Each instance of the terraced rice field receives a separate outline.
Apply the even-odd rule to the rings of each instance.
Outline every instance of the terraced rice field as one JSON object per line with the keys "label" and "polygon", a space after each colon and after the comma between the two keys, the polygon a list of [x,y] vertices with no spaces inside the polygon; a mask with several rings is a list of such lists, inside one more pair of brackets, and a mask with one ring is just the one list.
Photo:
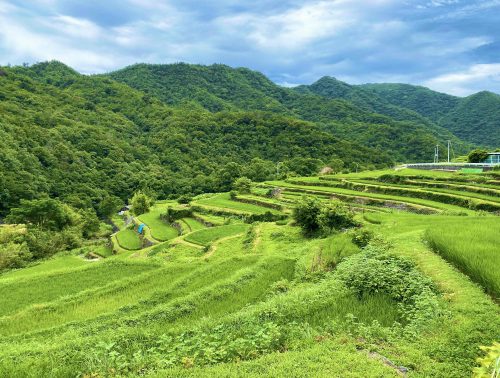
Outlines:
{"label": "terraced rice field", "polygon": [[193,218],[184,218],[183,217],[182,222],[184,222],[188,228],[189,231],[192,232],[200,230],[205,228],[204,224],[203,224],[195,219]]}
{"label": "terraced rice field", "polygon": [[499,218],[488,218],[483,217],[479,218],[458,219],[452,222],[429,228],[426,232],[425,237],[431,248],[471,277],[472,280],[480,284],[490,293],[498,299],[500,299],[500,222]]}
{"label": "terraced rice field", "polygon": [[[327,202],[334,194],[404,203],[437,210],[438,214],[426,215],[350,202],[359,212],[356,217],[375,236],[370,247],[364,250],[354,244],[351,231],[314,238],[306,237],[287,219],[282,226],[274,222],[243,223],[239,218],[242,213],[262,214],[270,208],[231,200],[227,193],[197,200],[193,205],[204,207],[203,212],[177,221],[183,225],[184,233],[138,251],[119,252],[93,263],[75,255],[63,255],[34,266],[0,275],[0,297],[4,298],[0,307],[0,374],[11,377],[42,376],[59,377],[74,376],[75,371],[82,376],[213,377],[308,376],[397,377],[402,374],[398,367],[404,366],[408,377],[459,377],[471,375],[482,345],[490,345],[499,337],[500,315],[493,297],[498,294],[498,217],[458,206],[417,198],[359,191],[323,185],[319,178],[299,178],[311,185],[301,185],[280,181],[265,184],[286,188],[280,199],[264,198],[268,187],[246,198],[283,205],[282,213],[291,213],[296,200],[305,194],[317,196]],[[125,229],[115,235],[119,243],[132,249],[141,247],[136,231]],[[164,224],[156,224],[162,211],[155,207],[151,212],[140,217],[157,236],[161,236]],[[213,214],[230,210],[235,214],[222,217]],[[219,225],[207,228],[198,218]],[[375,173],[369,172],[369,183],[377,183]],[[452,180],[451,174],[436,176]],[[450,215],[450,211],[469,215]]]}
{"label": "terraced rice field", "polygon": [[120,231],[116,234],[116,238],[119,245],[123,248],[129,250],[136,250],[140,249],[142,244],[138,234],[135,230],[127,228]]}
{"label": "terraced rice field", "polygon": [[143,214],[138,217],[138,221],[143,223],[147,225],[150,231],[153,238],[158,241],[166,241],[174,238],[178,236],[178,231],[173,227],[169,225],[160,218],[160,215],[166,211],[167,204],[156,204],[147,214]]}
{"label": "terraced rice field", "polygon": [[214,197],[201,199],[194,202],[194,205],[201,205],[201,206],[213,209],[226,210],[232,212],[247,214],[263,214],[269,211],[273,213],[279,213],[279,210],[272,209],[265,207],[231,200],[229,193],[223,193],[212,196]]}
{"label": "terraced rice field", "polygon": [[190,241],[189,242],[205,246],[214,241],[223,237],[229,237],[240,234],[246,231],[249,226],[245,224],[231,224],[233,225],[228,225],[209,228],[204,229],[193,232],[186,236],[185,240]]}

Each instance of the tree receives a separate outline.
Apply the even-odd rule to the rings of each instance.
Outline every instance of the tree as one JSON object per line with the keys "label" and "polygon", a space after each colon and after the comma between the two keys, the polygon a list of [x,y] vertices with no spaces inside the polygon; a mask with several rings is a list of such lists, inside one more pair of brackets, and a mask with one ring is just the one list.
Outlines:
{"label": "tree", "polygon": [[319,226],[324,232],[329,233],[335,230],[339,230],[356,226],[359,224],[354,220],[354,214],[345,206],[339,201],[334,201],[328,203],[322,207],[317,217],[317,222]]}
{"label": "tree", "polygon": [[259,182],[265,181],[273,178],[276,170],[274,163],[258,158],[253,158],[243,169],[243,174],[247,177],[254,181]]}
{"label": "tree", "polygon": [[20,207],[12,209],[6,220],[9,223],[22,223],[32,225],[44,230],[59,231],[68,226],[74,225],[75,221],[75,214],[68,206],[57,200],[53,199],[40,199],[38,200],[21,200]]}
{"label": "tree", "polygon": [[468,156],[468,162],[471,163],[479,163],[483,162],[487,159],[488,155],[488,153],[486,150],[480,149],[476,149],[472,151],[471,151]]}
{"label": "tree", "polygon": [[110,195],[106,195],[100,203],[98,208],[98,212],[101,217],[105,218],[109,218],[115,213],[116,213],[122,204],[122,200],[119,198],[115,196]]}
{"label": "tree", "polygon": [[328,166],[334,171],[332,172],[338,173],[342,170],[344,166],[344,162],[341,159],[337,158],[333,158],[329,161]]}
{"label": "tree", "polygon": [[193,197],[187,194],[185,194],[178,197],[177,202],[180,204],[189,204],[193,199]]}
{"label": "tree", "polygon": [[320,227],[318,221],[318,216],[321,210],[321,202],[315,197],[310,197],[304,196],[297,204],[293,212],[293,217],[296,223],[302,228],[305,233],[311,233],[318,230]]}
{"label": "tree", "polygon": [[233,184],[233,188],[237,191],[242,194],[247,194],[251,192],[252,181],[249,178],[245,177],[239,177]]}
{"label": "tree", "polygon": [[99,231],[100,227],[100,222],[95,213],[93,209],[89,209],[79,210],[79,215],[80,213],[81,219],[80,226],[83,237],[87,238],[98,231]]}
{"label": "tree", "polygon": [[132,207],[132,212],[136,215],[140,215],[145,213],[148,212],[152,204],[152,200],[144,193],[141,191],[137,191],[134,195],[130,201],[130,203]]}

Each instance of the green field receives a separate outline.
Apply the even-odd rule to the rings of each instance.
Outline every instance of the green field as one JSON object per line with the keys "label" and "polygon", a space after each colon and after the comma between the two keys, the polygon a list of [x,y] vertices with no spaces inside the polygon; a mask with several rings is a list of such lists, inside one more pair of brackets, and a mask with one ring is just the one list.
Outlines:
{"label": "green field", "polygon": [[[137,233],[129,228],[115,234],[121,248],[114,254],[102,253],[107,258],[89,261],[81,255],[67,253],[25,268],[0,273],[0,294],[3,299],[0,309],[0,377],[65,377],[78,375],[85,377],[310,377],[402,377],[400,367],[405,367],[407,377],[469,377],[483,352],[479,347],[490,345],[499,338],[500,312],[498,308],[499,224],[497,216],[439,202],[324,186],[318,178],[297,178],[312,185],[296,185],[279,181],[266,184],[297,188],[298,192],[284,191],[281,198],[263,201],[282,204],[284,213],[291,213],[298,200],[308,191],[317,191],[322,204],[327,204],[335,191],[432,207],[442,212],[430,215],[360,203],[348,203],[355,209],[360,228],[323,235],[304,235],[294,221],[244,223],[236,217],[225,217],[203,212],[175,221],[183,226],[183,236],[165,239],[142,249]],[[255,212],[254,206],[230,200],[228,193],[193,201],[214,211]],[[139,217],[157,237],[167,225],[159,219],[162,203]],[[373,235],[368,247],[360,248],[353,237],[361,232]],[[207,227],[197,220],[198,216],[219,226]],[[260,200],[260,195],[254,194],[246,198]],[[81,250],[105,248],[103,244]]]}
{"label": "green field", "polygon": [[173,227],[164,222],[160,217],[161,214],[165,212],[166,208],[165,204],[160,204],[154,206],[148,213],[140,215],[138,218],[139,222],[141,222],[147,225],[150,231],[153,238],[159,241],[166,241],[174,238],[178,236],[178,231]]}
{"label": "green field", "polygon": [[244,232],[249,227],[244,224],[233,224],[231,225],[221,226],[203,229],[191,233],[185,237],[185,240],[197,244],[202,245],[206,245],[214,241],[223,237],[230,237]]}
{"label": "green field", "polygon": [[136,231],[132,229],[127,228],[118,232],[116,236],[118,243],[122,248],[129,250],[136,250],[141,248],[141,241]]}
{"label": "green field", "polygon": [[434,250],[471,277],[472,280],[478,283],[494,296],[500,299],[500,220],[497,218],[471,218],[458,220],[430,228],[426,231],[425,238]]}

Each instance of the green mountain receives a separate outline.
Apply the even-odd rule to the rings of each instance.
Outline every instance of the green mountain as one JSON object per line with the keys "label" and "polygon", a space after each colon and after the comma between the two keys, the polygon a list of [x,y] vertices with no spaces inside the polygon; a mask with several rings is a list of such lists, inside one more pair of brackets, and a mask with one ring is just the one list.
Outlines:
{"label": "green mountain", "polygon": [[374,94],[395,106],[409,109],[437,123],[459,104],[461,98],[437,92],[424,87],[405,84],[396,84],[388,83],[386,84],[367,84],[359,86],[361,89]]}
{"label": "green mountain", "polygon": [[109,194],[119,197],[124,201],[140,188],[163,198],[184,193],[197,193],[229,190],[234,178],[245,175],[256,181],[276,178],[276,163],[283,163],[282,173],[293,172],[300,174],[312,174],[332,159],[342,159],[347,167],[354,164],[373,167],[390,165],[392,160],[388,154],[337,137],[320,129],[318,125],[285,115],[271,112],[234,110],[214,113],[207,111],[195,101],[186,101],[174,107],[167,105],[155,97],[105,77],[81,75],[56,61],[28,67],[0,68],[0,215],[4,215],[22,199],[30,199],[48,196],[60,198],[75,207],[99,209],[100,202]]}
{"label": "green mountain", "polygon": [[369,92],[332,79],[325,79],[309,87],[304,86],[294,89],[279,87],[260,73],[243,68],[233,68],[223,65],[201,66],[181,63],[170,65],[137,64],[112,73],[106,76],[149,94],[168,104],[181,105],[188,101],[194,101],[212,112],[223,110],[259,110],[282,114],[317,123],[325,130],[345,139],[354,140],[364,145],[391,152],[394,159],[401,161],[415,161],[428,160],[433,154],[434,145],[439,142],[444,146],[447,139],[452,139],[457,151],[465,152],[468,148],[447,130],[437,125],[413,111],[396,107]]}
{"label": "green mountain", "polygon": [[482,92],[463,98],[453,96],[433,91],[423,87],[404,84],[367,84],[358,87],[365,89],[396,106],[408,108],[431,120],[437,124],[445,128],[461,139],[472,144],[490,147],[500,147],[500,96],[490,92]]}
{"label": "green mountain", "polygon": [[478,145],[482,145],[492,147],[500,147],[500,96],[490,92],[479,92],[479,93],[463,98],[456,107],[441,120],[440,124],[452,132],[460,138],[471,142]]}
{"label": "green mountain", "polygon": [[[395,161],[429,161],[437,142],[444,147],[446,140],[452,138],[457,154],[469,148],[447,130],[424,117],[415,109],[408,109],[392,103],[387,93],[372,86],[352,86],[328,77],[314,84],[293,89],[280,87],[261,74],[244,68],[235,69],[222,65],[203,66],[186,64],[156,65],[139,64],[105,75],[84,76],[60,62],[46,62],[27,67],[5,67],[0,69],[0,181],[0,215],[4,215],[23,198],[30,199],[47,196],[60,198],[75,207],[97,209],[106,196],[113,195],[124,201],[140,188],[161,198],[187,193],[197,193],[229,190],[235,178],[245,176],[258,181],[296,174],[305,175],[314,173],[333,160],[341,159],[347,169],[389,166]],[[493,124],[499,113],[494,111],[499,96],[483,93],[459,101],[459,105],[442,120],[444,126],[465,139],[484,144],[478,135]],[[472,122],[483,113],[488,113],[471,136],[458,122]]]}

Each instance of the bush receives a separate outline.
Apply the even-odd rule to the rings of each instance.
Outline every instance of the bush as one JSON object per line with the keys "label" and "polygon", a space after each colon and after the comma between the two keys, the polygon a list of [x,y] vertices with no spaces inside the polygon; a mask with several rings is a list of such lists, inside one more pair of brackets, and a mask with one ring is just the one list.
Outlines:
{"label": "bush", "polygon": [[366,247],[372,239],[373,237],[373,232],[369,230],[361,228],[362,229],[356,229],[351,233],[352,241],[355,244],[359,247],[362,248]]}
{"label": "bush", "polygon": [[252,181],[246,177],[239,177],[233,184],[233,189],[242,194],[247,194],[251,192]]}
{"label": "bush", "polygon": [[317,198],[304,196],[297,204],[293,212],[293,217],[297,225],[301,227],[305,233],[311,233],[317,231],[320,227],[318,220],[318,216],[321,210],[321,202]]}
{"label": "bush", "polygon": [[328,233],[332,232],[334,230],[339,230],[357,226],[358,224],[354,219],[354,214],[345,206],[339,201],[334,201],[327,204],[321,208],[319,213],[317,216],[317,223],[322,230]]}
{"label": "bush", "polygon": [[485,161],[488,157],[488,152],[485,150],[480,149],[476,149],[472,151],[471,151],[468,156],[468,162],[471,163],[481,163]]}
{"label": "bush", "polygon": [[131,207],[132,205],[132,212],[136,215],[140,215],[145,213],[148,212],[151,206],[153,201],[146,194],[141,191],[137,191],[134,195],[130,201]]}
{"label": "bush", "polygon": [[408,323],[405,329],[405,336],[414,337],[418,331],[430,324],[432,320],[436,320],[442,313],[438,298],[438,291],[431,279],[419,272],[412,261],[388,253],[385,247],[370,244],[362,253],[352,256],[339,264],[336,271],[336,276],[361,299],[366,295],[375,294],[382,294],[387,295],[394,301],[398,303],[398,310],[402,316]]}
{"label": "bush", "polygon": [[188,204],[193,200],[192,196],[188,195],[184,194],[186,195],[180,195],[182,196],[178,197],[177,202],[180,204]]}

